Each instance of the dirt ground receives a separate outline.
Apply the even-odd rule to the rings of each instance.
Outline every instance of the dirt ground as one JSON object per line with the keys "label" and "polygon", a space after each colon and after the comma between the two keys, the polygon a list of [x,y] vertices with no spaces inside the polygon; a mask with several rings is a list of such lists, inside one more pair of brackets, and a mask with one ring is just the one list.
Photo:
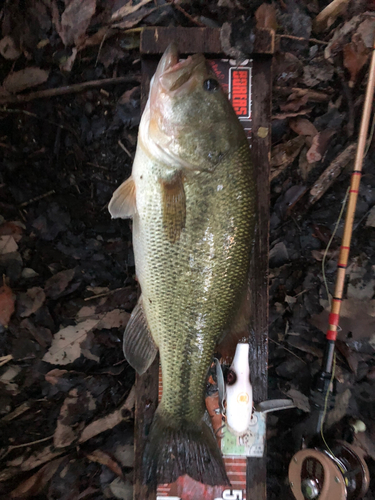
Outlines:
{"label": "dirt ground", "polygon": [[[134,373],[124,359],[121,345],[123,331],[138,297],[130,224],[110,218],[107,207],[113,191],[130,173],[135,150],[140,113],[140,29],[145,26],[234,26],[230,40],[237,57],[245,57],[241,36],[259,27],[276,29],[276,51],[273,63],[273,91],[270,240],[269,398],[291,397],[299,408],[269,415],[268,422],[268,498],[292,498],[287,481],[287,467],[296,447],[296,428],[310,412],[309,389],[322,361],[329,309],[328,294],[333,295],[343,222],[339,217],[350,180],[361,116],[375,24],[374,1],[342,1],[332,13],[324,10],[331,2],[314,0],[265,2],[248,0],[190,1],[14,0],[1,6],[0,73],[0,270],[0,490],[1,498],[29,498],[62,500],[132,498],[133,436],[132,408]],[[327,436],[350,441],[363,448],[372,477],[375,472],[375,298],[375,150],[371,131],[364,163],[343,302],[335,370],[336,399],[327,416]],[[365,499],[375,499],[374,480]]]}

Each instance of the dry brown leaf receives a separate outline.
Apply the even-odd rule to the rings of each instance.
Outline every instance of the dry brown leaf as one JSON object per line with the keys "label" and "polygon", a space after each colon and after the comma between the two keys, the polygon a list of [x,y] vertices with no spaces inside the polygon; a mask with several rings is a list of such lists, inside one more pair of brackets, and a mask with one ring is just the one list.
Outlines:
{"label": "dry brown leaf", "polygon": [[309,146],[311,146],[313,139],[318,133],[316,128],[308,119],[300,117],[296,117],[289,120],[289,124],[292,130],[299,135],[305,136],[306,144]]}
{"label": "dry brown leaf", "polygon": [[81,356],[82,352],[82,345],[86,339],[89,332],[96,327],[98,320],[96,319],[89,319],[74,326],[65,327],[55,334],[50,348],[44,356],[43,361],[53,364],[60,365],[70,364]]}
{"label": "dry brown leaf", "polygon": [[147,4],[151,2],[153,0],[142,0],[137,4],[135,6],[131,0],[123,6],[112,14],[111,20],[112,22],[117,21],[119,21],[125,17],[135,12],[142,7]]}
{"label": "dry brown leaf", "polygon": [[85,390],[78,392],[77,388],[70,389],[70,391],[64,401],[60,411],[53,439],[55,448],[60,448],[68,446],[74,442],[80,436],[81,432],[85,425],[83,418],[83,416],[96,409],[96,405],[95,400],[89,392]]}
{"label": "dry brown leaf", "polygon": [[63,271],[57,273],[53,276],[47,280],[44,290],[45,290],[46,296],[55,299],[59,298],[65,290],[70,282],[73,278],[75,273],[75,269],[71,269]]}
{"label": "dry brown leaf", "polygon": [[330,27],[340,15],[342,15],[346,10],[350,0],[333,0],[318,14],[314,21],[313,26],[314,31],[317,33],[324,31]]}
{"label": "dry brown leaf", "polygon": [[19,499],[28,498],[32,498],[40,493],[53,476],[64,459],[66,457],[61,457],[50,462],[45,465],[37,472],[32,476],[22,483],[15,489],[10,493],[10,498]]}
{"label": "dry brown leaf", "polygon": [[87,28],[89,27],[91,19],[95,12],[96,8],[96,0],[65,0],[66,7],[61,17],[61,26],[55,26],[65,46],[75,45],[79,46],[82,42],[85,36]]}
{"label": "dry brown leaf", "polygon": [[68,373],[68,370],[54,369],[50,371],[45,375],[45,380],[52,385],[56,385],[65,373]]}
{"label": "dry brown leaf", "polygon": [[0,323],[3,327],[7,328],[11,317],[14,312],[15,308],[15,299],[12,291],[10,287],[5,284],[0,287]]}
{"label": "dry brown leaf", "polygon": [[119,477],[123,478],[123,474],[121,468],[117,462],[113,459],[106,453],[99,449],[97,449],[92,452],[86,454],[86,457],[93,462],[99,463],[107,467]]}
{"label": "dry brown leaf", "polygon": [[18,296],[17,303],[17,310],[19,313],[20,317],[28,317],[38,311],[38,309],[42,306],[44,302],[46,297],[44,292],[42,288],[38,287],[31,287],[26,293],[22,293]]}
{"label": "dry brown leaf", "polygon": [[123,405],[118,409],[112,413],[90,423],[83,431],[80,437],[78,442],[81,444],[101,433],[111,429],[123,421],[128,419],[132,416],[135,403],[136,392],[135,391],[135,386],[133,386],[126,399]]}
{"label": "dry brown leaf", "polygon": [[290,140],[285,143],[280,144],[276,146],[272,149],[271,158],[271,181],[275,178],[292,163],[299,153],[304,144],[304,139],[302,136],[298,136]]}
{"label": "dry brown leaf", "polygon": [[367,62],[369,57],[370,51],[365,45],[360,35],[354,33],[352,37],[352,41],[349,43],[344,45],[343,50],[343,63],[345,68],[349,71],[350,75],[349,87],[354,87],[356,82],[358,73]]}
{"label": "dry brown leaf", "polygon": [[0,255],[4,255],[13,252],[17,251],[18,247],[17,243],[12,235],[2,235],[4,236],[0,236]]}
{"label": "dry brown leaf", "polygon": [[256,28],[267,28],[277,30],[278,25],[276,17],[276,10],[273,4],[264,3],[255,11],[256,24]]}
{"label": "dry brown leaf", "polygon": [[0,44],[0,54],[6,59],[10,60],[14,60],[18,58],[21,54],[21,52],[17,46],[16,45],[14,39],[10,36],[8,35],[1,39]]}
{"label": "dry brown leaf", "polygon": [[285,104],[280,104],[280,109],[284,112],[295,112],[297,111],[307,103],[308,99],[308,94],[306,94],[301,97],[294,97],[292,93]]}
{"label": "dry brown leaf", "polygon": [[3,82],[3,86],[5,90],[11,93],[17,93],[29,88],[40,85],[45,82],[46,82],[49,76],[49,71],[45,70],[35,67],[28,67],[24,69],[16,72],[11,73],[5,78]]}
{"label": "dry brown leaf", "polygon": [[330,140],[336,133],[336,131],[331,129],[326,129],[313,137],[312,145],[308,151],[307,150],[306,156],[308,163],[313,163],[321,160],[325,153],[328,147]]}
{"label": "dry brown leaf", "polygon": [[0,226],[0,236],[11,235],[16,243],[17,243],[22,239],[23,229],[24,231],[25,227],[23,224],[18,221],[9,221],[11,222],[6,222]]}

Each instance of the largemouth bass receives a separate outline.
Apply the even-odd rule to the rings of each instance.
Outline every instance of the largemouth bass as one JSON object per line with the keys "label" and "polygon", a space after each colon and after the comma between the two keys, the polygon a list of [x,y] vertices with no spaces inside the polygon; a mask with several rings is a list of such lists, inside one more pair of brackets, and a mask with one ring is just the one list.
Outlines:
{"label": "largemouth bass", "polygon": [[112,217],[133,218],[133,242],[136,270],[142,294],[126,328],[124,336],[124,354],[129,363],[140,373],[145,373],[159,349],[162,373],[163,393],[152,424],[143,459],[144,482],[149,484],[174,482],[179,476],[187,474],[196,480],[209,485],[228,484],[221,454],[212,430],[204,419],[206,378],[217,342],[223,337],[240,305],[246,282],[254,232],[255,188],[250,150],[243,130],[230,103],[202,55],[194,55],[179,63],[177,47],[173,43],[163,55],[151,83],[148,101],[141,119],[136,153],[131,177],[115,191],[109,206]]}

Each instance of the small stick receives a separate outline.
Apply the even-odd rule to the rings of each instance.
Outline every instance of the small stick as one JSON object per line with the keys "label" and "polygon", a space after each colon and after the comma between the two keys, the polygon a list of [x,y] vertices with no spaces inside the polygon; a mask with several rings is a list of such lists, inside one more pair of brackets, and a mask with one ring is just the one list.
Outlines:
{"label": "small stick", "polygon": [[313,38],[309,38],[309,39],[306,38],[289,35],[283,35],[285,34],[280,35],[276,34],[275,36],[279,38],[285,38],[294,40],[299,41],[307,41],[313,43],[321,44],[324,45],[328,45],[329,42],[327,42]]}
{"label": "small stick", "polygon": [[115,290],[110,290],[107,292],[106,292],[88,297],[84,298],[84,301],[90,301],[95,299],[104,297],[109,295],[118,291],[124,290],[123,286],[122,288],[114,289]]}
{"label": "small stick", "polygon": [[50,190],[48,192],[31,199],[19,205],[19,208],[24,207],[32,203],[40,200],[49,196],[53,194],[55,194],[55,190]]}
{"label": "small stick", "polygon": [[133,74],[127,76],[97,80],[79,83],[66,86],[32,92],[28,94],[13,95],[9,96],[4,96],[0,98],[0,104],[22,103],[29,102],[36,99],[46,98],[59,96],[67,94],[77,93],[93,88],[109,85],[114,85],[122,83],[140,82],[140,76]]}
{"label": "small stick", "polygon": [[174,0],[172,0],[170,3],[186,17],[193,23],[200,27],[206,27],[204,24],[196,20],[187,12],[183,9],[180,5],[176,4]]}
{"label": "small stick", "polygon": [[348,147],[337,156],[323,172],[310,190],[308,202],[310,206],[317,202],[332,185],[345,167],[354,159],[357,143],[351,143]]}
{"label": "small stick", "polygon": [[121,141],[122,140],[118,140],[118,144],[126,153],[131,159],[133,158],[131,154]]}

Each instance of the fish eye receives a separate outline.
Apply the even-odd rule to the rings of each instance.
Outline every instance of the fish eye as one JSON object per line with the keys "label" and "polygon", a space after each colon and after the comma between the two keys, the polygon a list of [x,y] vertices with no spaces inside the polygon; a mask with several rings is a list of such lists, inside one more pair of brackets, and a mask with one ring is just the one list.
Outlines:
{"label": "fish eye", "polygon": [[208,78],[210,79],[205,80],[203,84],[203,85],[204,90],[211,92],[211,91],[215,91],[219,88],[219,84],[217,80],[213,78]]}
{"label": "fish eye", "polygon": [[229,370],[226,377],[226,381],[227,385],[231,386],[232,385],[236,382],[237,378],[236,374],[233,370]]}

